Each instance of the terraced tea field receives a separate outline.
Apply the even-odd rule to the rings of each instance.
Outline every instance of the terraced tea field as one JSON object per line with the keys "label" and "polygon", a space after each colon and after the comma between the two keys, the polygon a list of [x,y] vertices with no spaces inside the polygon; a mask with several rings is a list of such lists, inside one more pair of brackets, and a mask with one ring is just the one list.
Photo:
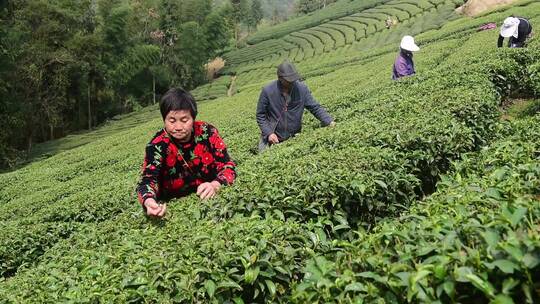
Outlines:
{"label": "terraced tea field", "polygon": [[[392,1],[375,1],[365,8],[356,1],[343,2],[351,5],[311,27],[297,21],[298,27],[253,35],[253,53],[230,54],[227,68],[237,73],[238,93],[231,97],[219,97],[199,103],[200,118],[217,126],[238,166],[238,180],[214,199],[200,202],[195,195],[170,201],[167,216],[162,220],[146,219],[134,194],[146,143],[163,123],[155,106],[85,135],[70,137],[46,149],[51,157],[35,161],[18,170],[0,175],[0,230],[0,303],[85,302],[241,303],[531,303],[540,302],[540,120],[538,109],[540,86],[540,42],[535,36],[525,49],[496,49],[498,30],[476,31],[484,23],[501,21],[511,14],[529,17],[533,24],[540,24],[540,2],[526,0],[473,19],[456,17],[449,9],[457,4],[451,1]],[[254,113],[261,86],[275,77],[275,63],[292,53],[314,96],[328,109],[338,126],[323,129],[312,115],[305,115],[303,132],[261,154],[255,154],[259,133]],[[391,68],[397,52],[396,44],[404,33],[414,33],[422,50],[415,54],[416,75],[396,82],[391,80]],[[503,120],[501,106],[518,93],[532,105],[510,120]],[[384,28],[384,15],[391,13],[401,21],[392,29]]]}

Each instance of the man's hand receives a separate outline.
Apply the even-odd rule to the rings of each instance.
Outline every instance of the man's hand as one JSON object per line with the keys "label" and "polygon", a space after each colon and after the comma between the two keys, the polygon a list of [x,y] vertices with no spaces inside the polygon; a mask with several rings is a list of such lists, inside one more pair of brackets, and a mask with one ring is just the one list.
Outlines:
{"label": "man's hand", "polygon": [[218,181],[214,181],[210,182],[206,182],[199,185],[197,189],[197,195],[202,199],[212,198],[216,196],[219,189],[220,189],[221,185]]}
{"label": "man's hand", "polygon": [[273,133],[268,136],[268,142],[271,144],[275,144],[279,143],[279,140],[276,134],[274,133]]}
{"label": "man's hand", "polygon": [[144,201],[144,206],[146,207],[147,215],[160,218],[164,216],[166,211],[166,204],[158,204],[155,199],[151,198],[149,198]]}
{"label": "man's hand", "polygon": [[330,127],[335,127],[336,125],[336,123],[337,122],[333,121],[327,126]]}

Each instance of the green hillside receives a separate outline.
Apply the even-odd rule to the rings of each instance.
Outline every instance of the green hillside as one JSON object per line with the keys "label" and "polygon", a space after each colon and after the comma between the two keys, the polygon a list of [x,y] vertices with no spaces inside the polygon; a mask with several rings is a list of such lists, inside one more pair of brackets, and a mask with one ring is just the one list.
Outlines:
{"label": "green hillside", "polygon": [[[528,0],[473,19],[454,16],[455,1],[391,1],[360,9],[353,0],[347,17],[336,13],[329,21],[310,28],[301,27],[268,39],[262,31],[257,45],[229,54],[227,69],[236,74],[237,95],[200,102],[200,118],[216,126],[228,145],[231,156],[238,164],[238,178],[234,185],[222,190],[218,198],[201,202],[195,195],[170,202],[167,216],[163,221],[146,219],[134,195],[145,145],[163,122],[154,106],[91,133],[69,137],[41,150],[51,157],[31,163],[16,171],[0,175],[0,231],[0,303],[112,302],[191,303],[532,303],[540,302],[540,87],[540,40],[533,38],[526,49],[496,49],[498,30],[478,31],[478,27],[491,21],[500,24],[510,13],[530,18],[533,25],[540,24],[540,2]],[[337,120],[336,128],[320,128],[315,118],[306,114],[302,133],[264,153],[255,155],[259,132],[254,113],[261,86],[275,77],[275,65],[285,57],[292,57],[315,96]],[[391,69],[402,34],[413,33],[422,50],[414,55],[418,75],[393,83]],[[511,119],[503,119],[502,104],[508,105],[518,97],[527,105],[507,112]],[[383,16],[391,11],[401,20],[396,27],[385,29]]]}
{"label": "green hillside", "polygon": [[[223,75],[234,75],[239,76],[234,86],[240,91],[256,83],[258,85],[274,78],[275,67],[285,59],[297,63],[306,77],[323,74],[366,56],[366,52],[374,49],[381,50],[388,46],[387,51],[394,51],[402,36],[406,34],[415,35],[429,30],[438,28],[449,21],[458,17],[453,11],[463,1],[445,0],[421,1],[396,0],[386,1],[340,1],[321,11],[289,21],[272,28],[272,37],[224,55],[226,66],[219,72]],[[226,96],[226,90],[210,89],[216,86],[212,83],[195,90],[200,100]],[[389,16],[398,22],[396,26],[386,29],[385,22]],[[336,13],[343,12],[333,17],[324,18],[320,17]],[[266,32],[262,31],[253,35],[254,39]],[[286,30],[285,34],[280,35],[280,29]],[[225,79],[216,82],[227,82]],[[299,21],[303,26],[298,26]]]}
{"label": "green hillside", "polygon": [[[229,53],[224,56],[227,62],[227,72],[239,72],[257,67],[269,67],[285,58],[298,62],[345,47],[357,47],[365,45],[364,39],[377,33],[396,32],[386,30],[385,21],[390,16],[399,22],[399,30],[408,30],[413,22],[417,28],[416,32],[425,31],[427,26],[418,22],[420,20],[424,23],[432,23],[428,26],[435,27],[445,22],[456,6],[463,3],[462,1],[439,0],[428,2],[424,5],[405,0],[378,1],[371,1],[369,5],[364,1],[342,1],[319,13],[331,12],[332,8],[345,5],[350,6],[347,10],[347,15],[337,18],[320,20],[313,16],[304,16],[279,25],[292,31],[282,36],[277,36],[278,30],[272,27],[275,37]],[[294,23],[304,19],[309,20],[310,25],[294,30]],[[430,15],[432,20],[435,14],[440,21],[431,20],[425,15]],[[396,42],[386,40],[380,45]],[[354,4],[363,3],[360,7],[356,8]],[[264,30],[254,35],[260,35]]]}

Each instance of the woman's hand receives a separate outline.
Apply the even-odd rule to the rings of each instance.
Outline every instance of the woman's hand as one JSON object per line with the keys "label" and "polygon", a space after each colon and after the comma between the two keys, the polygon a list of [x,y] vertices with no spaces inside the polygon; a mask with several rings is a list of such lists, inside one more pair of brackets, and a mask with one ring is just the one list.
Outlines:
{"label": "woman's hand", "polygon": [[151,198],[149,198],[144,201],[144,207],[146,207],[146,209],[147,215],[160,218],[164,216],[166,211],[166,204],[158,204],[155,199]]}
{"label": "woman's hand", "polygon": [[212,198],[216,196],[221,186],[221,184],[217,181],[213,181],[211,182],[206,182],[199,185],[197,189],[197,195],[202,199]]}

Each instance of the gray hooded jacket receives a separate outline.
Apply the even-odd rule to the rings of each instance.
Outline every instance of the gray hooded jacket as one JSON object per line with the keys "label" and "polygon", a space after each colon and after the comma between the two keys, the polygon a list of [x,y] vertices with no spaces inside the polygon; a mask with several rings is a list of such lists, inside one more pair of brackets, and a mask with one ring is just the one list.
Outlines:
{"label": "gray hooded jacket", "polygon": [[279,81],[275,80],[263,88],[260,95],[257,107],[256,116],[257,121],[262,133],[263,138],[266,142],[270,134],[275,133],[281,142],[286,139],[301,131],[302,116],[305,108],[308,109],[325,126],[329,125],[333,120],[327,112],[313,97],[308,87],[300,81],[296,81],[293,86],[290,93],[290,100],[287,104],[286,98],[281,94],[281,85]]}

